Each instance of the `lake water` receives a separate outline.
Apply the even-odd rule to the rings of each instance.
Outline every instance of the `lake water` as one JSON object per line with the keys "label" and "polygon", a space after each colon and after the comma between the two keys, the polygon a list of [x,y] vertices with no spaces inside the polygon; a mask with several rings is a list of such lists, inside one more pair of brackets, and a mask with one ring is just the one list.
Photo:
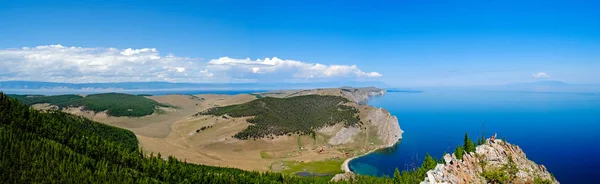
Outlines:
{"label": "lake water", "polygon": [[431,91],[433,92],[411,93],[392,92],[369,101],[370,105],[387,109],[398,118],[403,134],[403,139],[392,148],[384,149],[353,160],[349,164],[350,169],[357,173],[378,176],[391,176],[396,168],[402,170],[410,167],[413,162],[419,164],[427,152],[439,159],[444,152],[452,152],[457,145],[462,143],[466,131],[474,141],[482,132],[482,123],[485,122],[484,131],[487,138],[495,132],[501,137],[506,137],[506,141],[520,146],[532,161],[546,166],[561,183],[597,183],[600,170],[600,95],[565,93],[478,92],[455,91]]}

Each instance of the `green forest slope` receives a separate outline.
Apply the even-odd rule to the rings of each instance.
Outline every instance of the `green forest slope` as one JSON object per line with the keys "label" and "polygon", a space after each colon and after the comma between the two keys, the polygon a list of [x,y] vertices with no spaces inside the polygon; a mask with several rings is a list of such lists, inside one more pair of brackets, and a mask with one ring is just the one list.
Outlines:
{"label": "green forest slope", "polygon": [[97,112],[107,111],[107,114],[111,116],[120,116],[139,117],[152,114],[155,111],[156,107],[168,107],[167,105],[161,104],[153,100],[137,95],[133,95],[118,93],[105,93],[101,94],[94,94],[83,97],[78,95],[61,95],[49,96],[33,95],[35,96],[27,95],[11,95],[9,96],[17,99],[26,105],[30,105],[42,103],[47,103],[58,106],[59,108],[72,107],[78,107],[83,106],[85,110]]}
{"label": "green forest slope", "polygon": [[340,122],[344,122],[348,126],[354,126],[359,123],[358,110],[352,106],[344,105],[350,101],[342,97],[336,96],[308,95],[286,98],[280,98],[266,97],[257,99],[243,104],[212,108],[200,114],[221,116],[226,114],[233,117],[255,116],[247,121],[253,125],[233,136],[240,139],[261,138],[271,135],[275,135],[279,136],[291,133],[306,134],[314,134],[314,129]]}
{"label": "green forest slope", "polygon": [[94,122],[87,119],[56,111],[44,113],[34,110],[12,98],[0,93],[0,181],[11,183],[31,183],[40,182],[63,183],[95,183],[99,182],[116,183],[263,183],[322,183],[326,182],[327,178],[309,178],[289,177],[276,173],[263,173],[242,171],[238,169],[207,166],[185,163],[171,157],[164,159],[160,155],[147,157],[138,150],[138,143],[134,134],[130,131]]}

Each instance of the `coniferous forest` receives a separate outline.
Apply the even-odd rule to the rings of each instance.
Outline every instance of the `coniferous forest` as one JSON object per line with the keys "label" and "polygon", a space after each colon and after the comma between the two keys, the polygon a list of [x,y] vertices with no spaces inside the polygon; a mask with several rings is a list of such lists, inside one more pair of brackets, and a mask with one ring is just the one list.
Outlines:
{"label": "coniferous forest", "polygon": [[254,124],[233,137],[240,139],[247,139],[252,138],[257,139],[266,137],[270,135],[280,136],[292,133],[305,134],[314,134],[314,129],[320,128],[327,125],[332,125],[340,122],[344,122],[346,126],[358,126],[359,121],[357,108],[343,104],[350,102],[346,99],[338,96],[307,95],[285,98],[264,97],[242,104],[212,108],[200,114],[221,116],[226,114],[233,117],[255,116],[247,121]]}
{"label": "coniferous forest", "polygon": [[[138,148],[138,142],[135,135],[130,131],[102,124],[80,117],[57,111],[43,112],[35,110],[21,103],[15,99],[0,93],[0,181],[8,183],[327,183],[331,177],[300,177],[278,173],[245,171],[240,169],[216,167],[187,163],[172,157],[164,157],[159,154],[152,154],[148,155]],[[382,177],[359,176],[345,183],[410,183],[422,181],[425,172],[435,166],[435,160],[428,155],[420,168],[395,174],[394,178]]]}
{"label": "coniferous forest", "polygon": [[152,114],[156,109],[156,107],[171,107],[169,106],[144,97],[144,95],[134,95],[119,93],[102,93],[100,94],[93,94],[83,97],[79,95],[57,95],[53,96],[31,95],[9,95],[9,96],[17,99],[26,105],[32,105],[42,103],[47,103],[51,105],[55,105],[60,109],[67,107],[82,107],[86,110],[97,112],[106,111],[109,116],[118,116],[139,117]]}

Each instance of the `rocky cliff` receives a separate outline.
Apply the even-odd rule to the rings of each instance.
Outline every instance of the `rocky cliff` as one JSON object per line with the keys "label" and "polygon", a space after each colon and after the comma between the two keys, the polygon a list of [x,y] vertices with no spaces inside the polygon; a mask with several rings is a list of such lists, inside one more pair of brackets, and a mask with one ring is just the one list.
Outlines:
{"label": "rocky cliff", "polygon": [[340,88],[342,95],[343,96],[357,103],[364,104],[368,101],[369,98],[376,96],[381,96],[385,94],[387,90],[371,87],[367,87],[365,88]]}
{"label": "rocky cliff", "polygon": [[434,169],[427,172],[427,176],[421,184],[440,183],[560,183],[547,170],[543,165],[539,165],[528,159],[519,146],[513,145],[500,140],[494,140],[488,139],[485,144],[477,146],[475,152],[467,153],[463,156],[462,160],[457,159],[455,155],[446,154],[444,157],[445,164],[438,164]]}
{"label": "rocky cliff", "polygon": [[[402,139],[402,131],[399,124],[398,119],[386,110],[382,108],[377,108],[365,105],[360,105],[360,117],[368,128],[363,129],[363,128],[358,129],[354,127],[338,129],[337,133],[332,137],[330,139],[328,143],[332,145],[344,144],[351,142],[358,137],[360,137],[360,129],[369,136],[369,132],[373,132],[376,136],[378,143],[374,145],[375,149],[392,146],[397,143],[399,139]],[[387,91],[377,88],[340,88],[339,94],[352,101],[359,104],[365,104],[371,97],[384,95]],[[356,174],[351,172],[348,165],[349,161],[357,157],[357,156],[344,160],[342,165],[342,169],[345,173],[335,175],[331,180],[333,182],[353,180]],[[325,133],[326,128],[320,131]],[[375,144],[372,141],[371,144]]]}
{"label": "rocky cliff", "polygon": [[402,138],[402,134],[403,132],[400,128],[398,121],[398,119],[387,111],[381,108],[372,108],[369,112],[365,120],[372,126],[376,127],[377,131],[377,135],[383,146],[389,147],[394,145],[398,140]]}
{"label": "rocky cliff", "polygon": [[[400,128],[397,118],[384,109],[380,108],[366,107],[368,108],[362,108],[361,111],[366,111],[361,119],[364,119],[365,125],[372,129],[379,142],[376,143],[384,147],[389,147],[395,144],[402,136],[403,131]],[[355,140],[360,136],[365,136],[360,134],[363,129],[359,127],[344,127],[341,123],[334,126],[324,127],[317,132],[333,136],[328,140],[328,144],[335,145],[347,144]]]}
{"label": "rocky cliff", "polygon": [[[373,87],[354,88],[348,87],[344,87],[340,88],[311,89],[307,90],[290,90],[272,91],[259,94],[265,96],[281,98],[287,98],[296,96],[311,95],[322,95],[341,96],[353,102],[354,103],[348,104],[357,107],[360,111],[360,117],[370,129],[374,129],[379,142],[376,142],[372,144],[388,147],[391,146],[401,139],[403,131],[401,130],[396,117],[391,115],[389,112],[381,108],[376,108],[365,105],[369,98],[386,94],[386,90]],[[327,135],[332,137],[328,140],[328,144],[333,145],[341,145],[351,143],[365,130],[364,127],[344,127],[339,124],[334,126],[324,127],[317,132]]]}
{"label": "rocky cliff", "polygon": [[381,96],[385,94],[386,90],[373,87],[354,88],[348,87],[344,87],[340,88],[326,88],[320,89],[298,90],[282,90],[272,91],[261,93],[256,93],[262,96],[266,96],[282,98],[297,96],[318,94],[316,95],[324,95],[341,96],[346,98],[356,103],[363,104],[367,102],[369,98],[376,96]]}

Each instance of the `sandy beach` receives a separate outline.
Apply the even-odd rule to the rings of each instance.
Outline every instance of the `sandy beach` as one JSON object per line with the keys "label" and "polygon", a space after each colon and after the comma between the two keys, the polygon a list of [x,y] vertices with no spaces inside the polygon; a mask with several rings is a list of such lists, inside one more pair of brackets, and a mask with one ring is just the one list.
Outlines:
{"label": "sandy beach", "polygon": [[345,173],[352,172],[349,167],[349,162],[354,159],[359,157],[364,156],[378,150],[383,148],[387,148],[391,147],[395,144],[397,143],[397,142],[391,145],[386,146],[382,146],[380,147],[369,151],[364,154],[359,155],[346,159],[341,166],[341,168]]}

